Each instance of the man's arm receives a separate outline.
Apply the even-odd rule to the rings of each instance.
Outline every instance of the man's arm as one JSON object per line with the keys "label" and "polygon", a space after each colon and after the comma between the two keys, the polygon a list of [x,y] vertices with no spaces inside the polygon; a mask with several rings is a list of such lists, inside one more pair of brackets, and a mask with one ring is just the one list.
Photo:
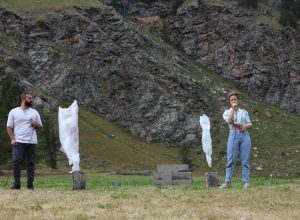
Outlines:
{"label": "man's arm", "polygon": [[13,128],[9,127],[7,127],[7,133],[10,139],[12,147],[13,146],[16,144],[16,143],[13,132]]}
{"label": "man's arm", "polygon": [[31,125],[33,128],[39,131],[43,130],[42,129],[42,125],[40,124],[39,124],[32,119],[30,119]]}

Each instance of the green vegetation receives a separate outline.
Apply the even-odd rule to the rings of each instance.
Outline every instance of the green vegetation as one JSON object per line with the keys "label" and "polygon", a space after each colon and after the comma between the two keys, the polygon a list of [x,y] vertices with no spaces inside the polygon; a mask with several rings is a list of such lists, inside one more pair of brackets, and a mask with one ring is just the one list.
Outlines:
{"label": "green vegetation", "polygon": [[282,0],[281,3],[280,9],[281,15],[279,21],[283,26],[289,26],[295,28],[299,27],[298,26],[298,19],[300,19],[300,0]]}
{"label": "green vegetation", "polygon": [[57,156],[60,146],[57,129],[57,123],[55,123],[54,119],[48,115],[44,114],[40,117],[42,118],[43,128],[43,142],[42,146],[45,148],[43,150],[46,152],[44,156],[46,164],[52,169],[57,169]]}
{"label": "green vegetation", "polygon": [[186,164],[190,165],[189,166],[189,170],[190,168],[192,171],[193,167],[191,155],[191,147],[187,146],[183,146],[180,151],[181,155],[181,163]]}
{"label": "green vegetation", "polygon": [[171,42],[171,38],[170,34],[166,21],[163,21],[163,24],[161,30],[161,37],[166,43],[170,44]]}
{"label": "green vegetation", "polygon": [[28,12],[38,11],[51,10],[63,9],[70,8],[74,6],[89,7],[101,7],[102,5],[103,4],[99,1],[95,0],[70,0],[66,1],[58,0],[25,0],[27,1],[21,0],[3,0],[5,1],[0,1],[0,8],[6,8],[18,14],[22,14]]}
{"label": "green vegetation", "polygon": [[[104,173],[98,174],[93,171],[88,170],[84,170],[87,176],[86,175],[87,190],[113,190],[118,188],[122,189],[126,189],[130,187],[147,187],[153,185],[153,176],[122,175],[116,175],[109,173]],[[60,172],[49,172],[43,173],[39,172],[36,176],[35,181],[35,189],[46,189],[67,190],[72,188],[72,178],[71,174],[67,174]],[[300,178],[266,178],[251,178],[251,186],[254,188],[266,186],[287,186],[290,184],[300,184]],[[187,190],[202,189],[204,190],[207,189],[206,185],[206,181],[203,176],[195,175],[193,179],[192,185],[187,185],[183,187]],[[242,186],[240,178],[233,178],[232,183],[232,190],[237,189],[241,189]],[[6,181],[6,176],[2,176],[4,177],[0,177],[0,186],[3,186]],[[117,187],[112,185],[112,182],[118,182],[122,185]],[[22,177],[20,182],[26,184],[26,178]],[[10,178],[8,186],[14,182]],[[219,182],[223,182],[222,181],[224,177],[219,177]],[[162,185],[161,188],[165,188]],[[170,187],[176,187],[175,185]]]}
{"label": "green vegetation", "polygon": [[173,0],[172,5],[172,14],[175,15],[176,15],[177,11],[177,10],[184,2],[184,0]]}
{"label": "green vegetation", "polygon": [[110,122],[100,117],[84,108],[80,107],[79,114],[80,143],[81,161],[81,165],[86,168],[96,168],[102,170],[144,170],[155,169],[157,164],[164,163],[178,163],[180,160],[180,156],[179,149],[167,146],[163,143],[158,143],[148,144],[143,140],[132,136],[129,132],[122,129],[112,122]]}
{"label": "green vegetation", "polygon": [[[194,77],[207,87],[213,99],[211,102],[211,110],[207,115],[212,119],[213,163],[213,168],[224,175],[224,170],[218,168],[226,165],[226,143],[229,130],[227,124],[223,121],[222,114],[219,109],[223,106],[229,108],[229,105],[226,98],[226,94],[223,95],[225,99],[221,101],[222,89],[225,89],[225,93],[229,90],[238,90],[241,94],[241,108],[248,110],[254,128],[250,130],[252,142],[251,162],[254,175],[275,176],[300,176],[300,172],[296,170],[300,165],[300,151],[298,151],[300,138],[300,117],[297,115],[284,110],[276,105],[265,104],[251,98],[245,90],[237,87],[232,83],[223,79],[220,75],[212,71],[207,71],[190,59],[190,67]],[[202,154],[199,167],[207,167],[204,154]],[[263,165],[263,170],[259,171],[254,169],[259,165]],[[236,170],[236,176],[240,175],[240,169],[239,164]],[[257,157],[253,157],[256,153]]]}
{"label": "green vegetation", "polygon": [[10,159],[11,148],[10,141],[7,134],[6,129],[7,117],[10,110],[15,107],[19,105],[17,98],[22,89],[11,77],[5,77],[2,81],[0,86],[1,90],[0,109],[0,127],[1,125],[0,134],[0,165],[7,164],[7,163]]}
{"label": "green vegetation", "polygon": [[257,8],[258,4],[257,0],[238,0],[240,5],[246,7],[248,7]]}

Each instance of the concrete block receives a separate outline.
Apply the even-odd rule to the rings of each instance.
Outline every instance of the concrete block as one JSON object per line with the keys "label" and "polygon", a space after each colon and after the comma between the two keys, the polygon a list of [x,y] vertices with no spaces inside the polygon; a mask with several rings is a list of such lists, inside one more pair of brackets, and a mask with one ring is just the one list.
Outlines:
{"label": "concrete block", "polygon": [[157,171],[160,172],[172,172],[173,170],[173,165],[171,164],[165,164],[161,165],[157,165]]}
{"label": "concrete block", "polygon": [[175,180],[191,180],[192,178],[192,173],[190,172],[173,172],[172,175],[172,179]]}
{"label": "concrete block", "polygon": [[173,180],[172,183],[174,185],[188,185],[192,184],[192,180]]}
{"label": "concrete block", "polygon": [[172,185],[172,180],[154,180],[153,184],[156,185]]}
{"label": "concrete block", "polygon": [[153,176],[155,180],[172,180],[172,172],[154,172],[154,176]]}
{"label": "concrete block", "polygon": [[173,164],[172,167],[173,172],[188,172],[189,165],[187,164]]}

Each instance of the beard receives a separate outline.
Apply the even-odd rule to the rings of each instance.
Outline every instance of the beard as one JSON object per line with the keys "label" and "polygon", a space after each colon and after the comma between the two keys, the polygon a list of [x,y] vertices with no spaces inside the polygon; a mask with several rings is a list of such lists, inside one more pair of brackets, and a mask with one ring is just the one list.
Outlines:
{"label": "beard", "polygon": [[28,107],[32,107],[33,103],[31,102],[25,102],[25,105]]}

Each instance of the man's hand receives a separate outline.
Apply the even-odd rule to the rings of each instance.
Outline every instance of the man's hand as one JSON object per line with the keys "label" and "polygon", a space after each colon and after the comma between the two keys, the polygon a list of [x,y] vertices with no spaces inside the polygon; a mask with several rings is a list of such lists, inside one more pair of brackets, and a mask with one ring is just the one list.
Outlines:
{"label": "man's hand", "polygon": [[12,140],[11,141],[11,145],[13,148],[16,144],[16,140],[14,139]]}
{"label": "man's hand", "polygon": [[31,127],[33,127],[34,129],[35,123],[36,122],[32,119],[28,120],[30,121]]}
{"label": "man's hand", "polygon": [[42,126],[36,123],[37,122],[32,119],[30,119],[31,127],[32,127],[37,130],[41,130],[42,128]]}

